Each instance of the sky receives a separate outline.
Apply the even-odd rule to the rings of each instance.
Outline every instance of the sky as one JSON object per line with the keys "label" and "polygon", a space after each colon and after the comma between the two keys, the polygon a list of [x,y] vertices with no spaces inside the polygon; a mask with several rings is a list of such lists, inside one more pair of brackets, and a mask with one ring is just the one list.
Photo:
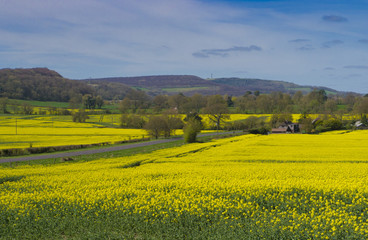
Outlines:
{"label": "sky", "polygon": [[301,85],[324,86],[338,90],[368,93],[368,0],[306,0],[302,1],[290,0],[272,1],[260,0],[64,0],[0,0],[0,68],[19,68],[46,67],[56,71],[66,78],[75,79],[156,75],[195,75],[203,78],[238,77],[288,81]]}

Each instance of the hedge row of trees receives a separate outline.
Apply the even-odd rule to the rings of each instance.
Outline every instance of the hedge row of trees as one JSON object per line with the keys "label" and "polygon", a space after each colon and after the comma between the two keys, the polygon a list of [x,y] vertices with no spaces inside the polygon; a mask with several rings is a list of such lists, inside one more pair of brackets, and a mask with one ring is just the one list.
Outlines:
{"label": "hedge row of trees", "polygon": [[211,95],[207,96],[199,94],[191,96],[186,96],[183,94],[178,94],[169,96],[165,95],[158,95],[154,97],[150,97],[142,91],[136,90],[129,91],[126,96],[120,103],[119,109],[123,113],[144,113],[149,109],[156,113],[160,113],[169,109],[174,109],[179,113],[185,114],[190,112],[205,113],[209,111],[213,103],[217,104],[220,103],[222,110],[222,104],[227,108],[231,108],[232,113],[242,113],[265,114],[281,113],[286,112],[291,113],[316,114],[343,114],[347,113],[368,114],[368,95],[364,96],[351,93],[343,95],[329,95],[323,90],[316,89],[305,95],[300,91],[293,94],[274,92],[270,94],[261,94],[257,91],[253,93],[249,91],[242,96],[236,97],[229,96]]}

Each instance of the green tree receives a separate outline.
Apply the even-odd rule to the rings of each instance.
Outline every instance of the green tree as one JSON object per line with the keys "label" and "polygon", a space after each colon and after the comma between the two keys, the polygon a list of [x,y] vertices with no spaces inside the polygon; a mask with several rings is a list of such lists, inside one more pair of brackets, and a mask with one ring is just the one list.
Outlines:
{"label": "green tree", "polygon": [[149,108],[150,103],[150,99],[149,97],[144,91],[131,89],[127,94],[126,97],[127,98],[130,100],[130,108],[134,114],[138,109],[145,109]]}
{"label": "green tree", "polygon": [[354,108],[355,113],[359,114],[361,117],[361,119],[368,114],[368,97],[363,97],[361,98],[355,103]]}
{"label": "green tree", "polygon": [[157,139],[162,135],[166,126],[164,125],[167,124],[163,120],[161,116],[151,116],[144,126],[144,128],[148,133],[148,134]]}
{"label": "green tree", "polygon": [[78,112],[76,112],[72,114],[72,118],[73,122],[77,122],[82,123],[86,122],[87,119],[89,119],[89,117],[87,113],[86,113],[84,109],[79,109]]}
{"label": "green tree", "polygon": [[338,108],[337,105],[337,101],[333,99],[328,99],[324,104],[324,108],[326,113],[328,114],[332,114],[336,112]]}
{"label": "green tree", "polygon": [[274,127],[278,127],[281,124],[288,122],[292,122],[293,119],[292,114],[288,113],[283,113],[279,114],[274,114],[271,116],[270,123],[271,127],[276,128]]}
{"label": "green tree", "polygon": [[227,107],[234,107],[233,97],[231,96],[226,96],[226,99]]}
{"label": "green tree", "polygon": [[202,95],[197,93],[190,97],[190,99],[192,112],[194,112],[199,113],[203,107],[204,108],[206,105],[206,98]]}
{"label": "green tree", "polygon": [[139,129],[143,128],[146,122],[144,118],[142,116],[134,114],[122,114],[120,120],[120,127],[123,128],[135,128]]}
{"label": "green tree", "polygon": [[121,113],[127,113],[131,107],[131,102],[129,98],[127,97],[126,97],[120,102],[119,107],[119,109]]}
{"label": "green tree", "polygon": [[312,133],[314,130],[313,120],[306,114],[303,114],[299,120],[298,121],[300,125],[301,132],[308,133]]}
{"label": "green tree", "polygon": [[176,129],[182,129],[183,127],[183,123],[180,116],[176,114],[167,114],[167,113],[163,115],[162,118],[165,123],[164,134],[165,137],[170,137]]}
{"label": "green tree", "polygon": [[221,125],[223,124],[225,120],[230,118],[228,114],[229,112],[226,102],[221,95],[213,95],[208,97],[207,103],[207,107],[205,109],[205,113],[207,113],[210,120],[211,121],[216,125],[217,130],[221,129]]}
{"label": "green tree", "polygon": [[154,111],[158,113],[159,111],[160,113],[163,109],[167,109],[169,107],[168,100],[168,96],[164,95],[158,95],[154,97],[153,101]]}
{"label": "green tree", "polygon": [[95,103],[97,108],[100,109],[101,109],[104,104],[104,101],[100,95],[98,95],[95,99]]}
{"label": "green tree", "polygon": [[78,94],[73,94],[75,95],[72,95],[69,101],[69,106],[72,108],[79,108],[82,102],[82,95]]}
{"label": "green tree", "polygon": [[28,103],[23,103],[22,106],[22,113],[27,115],[31,115],[33,112],[33,108],[34,110],[33,106],[32,106]]}
{"label": "green tree", "polygon": [[182,113],[184,111],[183,109],[184,105],[188,102],[188,98],[181,93],[171,96],[169,96],[168,103],[169,101],[169,106],[174,109],[176,109],[178,113]]}
{"label": "green tree", "polygon": [[96,100],[92,95],[88,94],[87,94],[82,97],[82,99],[83,105],[85,109],[94,109],[96,106]]}
{"label": "green tree", "polygon": [[0,98],[0,112],[1,112],[5,114],[5,113],[9,113],[7,110],[7,106],[9,101],[7,97],[2,97],[4,98]]}

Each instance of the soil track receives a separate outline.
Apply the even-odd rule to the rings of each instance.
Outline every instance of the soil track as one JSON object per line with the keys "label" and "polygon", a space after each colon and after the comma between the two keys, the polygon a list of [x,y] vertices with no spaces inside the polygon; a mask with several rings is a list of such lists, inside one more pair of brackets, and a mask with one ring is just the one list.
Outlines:
{"label": "soil track", "polygon": [[[70,152],[65,152],[39,155],[35,156],[26,156],[20,157],[4,158],[0,159],[0,163],[13,162],[27,161],[44,159],[59,158],[64,158],[76,156],[94,154],[99,153],[110,152],[128,149],[139,147],[147,146],[176,141],[184,139],[181,137],[175,137],[177,138],[163,139],[152,141],[144,142],[129,144],[122,145],[110,147],[85,150]],[[211,133],[198,135],[201,136],[208,136],[219,135],[230,134],[234,132],[221,132],[217,133]]]}

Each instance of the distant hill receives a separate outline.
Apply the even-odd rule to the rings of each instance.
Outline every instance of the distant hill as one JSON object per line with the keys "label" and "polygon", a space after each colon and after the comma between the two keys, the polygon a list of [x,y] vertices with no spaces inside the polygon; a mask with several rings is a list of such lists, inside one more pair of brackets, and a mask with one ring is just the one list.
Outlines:
{"label": "distant hill", "polygon": [[246,89],[249,91],[259,91],[264,93],[268,93],[276,91],[281,92],[292,93],[298,91],[302,91],[303,93],[307,93],[313,91],[313,89],[323,89],[328,93],[335,94],[339,92],[330,88],[318,86],[310,86],[296,85],[298,84],[283,81],[269,80],[256,79],[246,78],[218,78],[211,81],[218,84],[231,86],[237,88]]}
{"label": "distant hill", "polygon": [[162,75],[160,76],[123,77],[105,78],[82,80],[95,84],[118,83],[125,84],[131,87],[145,91],[151,95],[162,94],[176,94],[180,92],[186,95],[192,95],[196,93],[199,93],[207,95],[214,94],[226,94],[236,96],[244,95],[245,91],[259,91],[262,93],[268,93],[276,91],[287,93],[292,93],[297,91],[301,91],[306,94],[316,88],[326,90],[327,93],[332,94],[338,93],[336,90],[324,87],[303,86],[288,82],[282,81],[256,79],[238,78],[203,79],[196,76],[188,75]]}
{"label": "distant hill", "polygon": [[122,99],[124,98],[126,92],[131,88],[123,84],[117,84],[111,83],[99,84],[97,87],[82,81],[66,79],[56,72],[45,68],[37,68],[23,69],[0,69],[0,97],[7,97],[13,99],[49,101],[67,102],[75,95],[83,95],[87,94],[100,95],[105,99],[111,99],[116,96]]}
{"label": "distant hill", "polygon": [[338,93],[337,91],[329,88],[321,87],[303,86],[288,82],[256,79],[230,78],[206,79],[191,75],[173,75],[126,77],[104,78],[93,79],[77,80],[66,79],[56,72],[45,68],[33,68],[29,69],[0,69],[0,97],[7,97],[13,99],[66,102],[76,95],[83,95],[87,94],[98,95],[107,100],[116,99],[123,99],[128,92],[133,88],[142,90],[152,96],[159,94],[166,94],[170,95],[180,93],[190,96],[196,93],[207,95],[219,94],[224,95],[226,94],[236,96],[244,95],[248,91],[258,91],[261,93],[268,93],[276,91],[288,93],[299,91],[306,93],[312,91],[314,88],[326,90],[327,93],[332,94]]}

